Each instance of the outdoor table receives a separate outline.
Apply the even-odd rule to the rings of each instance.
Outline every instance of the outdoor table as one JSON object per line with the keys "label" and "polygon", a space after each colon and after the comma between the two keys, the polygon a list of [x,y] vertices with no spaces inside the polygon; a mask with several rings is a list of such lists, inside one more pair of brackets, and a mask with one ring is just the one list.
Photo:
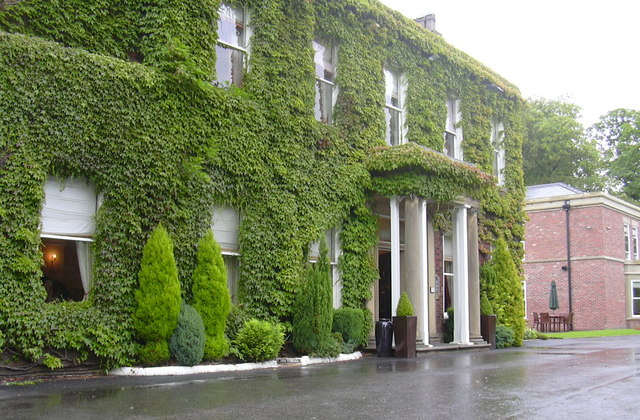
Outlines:
{"label": "outdoor table", "polygon": [[560,331],[562,326],[564,328],[566,317],[565,315],[549,315],[549,319],[550,323],[549,327],[551,331]]}

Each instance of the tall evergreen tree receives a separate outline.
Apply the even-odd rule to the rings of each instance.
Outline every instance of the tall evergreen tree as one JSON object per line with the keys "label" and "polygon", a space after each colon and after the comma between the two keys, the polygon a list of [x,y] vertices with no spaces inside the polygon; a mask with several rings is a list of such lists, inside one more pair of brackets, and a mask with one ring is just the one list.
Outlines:
{"label": "tall evergreen tree", "polygon": [[501,237],[495,242],[491,260],[484,264],[481,270],[482,291],[487,297],[496,315],[499,323],[514,328],[514,340],[513,345],[518,346],[522,345],[525,327],[524,300],[521,278],[514,261],[514,257],[508,249],[507,242]]}
{"label": "tall evergreen tree", "polygon": [[306,277],[297,296],[293,314],[293,346],[300,352],[324,355],[331,346],[331,332],[333,317],[333,292],[330,272],[331,268],[328,256],[326,240],[322,238],[320,242],[320,254],[318,260],[315,264],[309,264]]}
{"label": "tall evergreen tree", "polygon": [[181,301],[180,286],[176,264],[174,258],[172,241],[164,227],[160,224],[151,234],[144,248],[139,277],[139,288],[135,294],[137,306],[133,316],[134,328],[138,336],[144,343],[139,352],[140,360],[146,364],[155,364],[168,360],[170,356],[168,342],[176,327],[180,313]]}
{"label": "tall evergreen tree", "polygon": [[227,282],[227,273],[219,245],[215,240],[212,232],[210,229],[201,240],[198,247],[197,266],[194,271],[192,287],[194,306],[202,318],[205,327],[206,339],[204,358],[210,360],[220,359],[228,354],[229,344],[224,332],[227,316],[231,308],[231,302]]}

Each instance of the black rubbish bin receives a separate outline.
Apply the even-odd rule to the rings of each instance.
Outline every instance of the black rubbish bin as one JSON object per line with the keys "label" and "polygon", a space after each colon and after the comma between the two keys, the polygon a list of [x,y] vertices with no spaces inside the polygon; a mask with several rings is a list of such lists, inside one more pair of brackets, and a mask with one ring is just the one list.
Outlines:
{"label": "black rubbish bin", "polygon": [[382,357],[389,357],[393,355],[392,345],[393,333],[393,323],[388,319],[380,319],[376,324],[375,332],[376,346],[376,352],[377,356]]}

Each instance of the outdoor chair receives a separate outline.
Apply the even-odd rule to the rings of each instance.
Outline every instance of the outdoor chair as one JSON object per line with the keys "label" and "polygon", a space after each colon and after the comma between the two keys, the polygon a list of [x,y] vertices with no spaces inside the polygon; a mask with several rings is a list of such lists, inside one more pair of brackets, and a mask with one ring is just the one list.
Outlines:
{"label": "outdoor chair", "polygon": [[540,320],[541,331],[544,332],[548,331],[550,327],[550,322],[549,313],[545,312],[539,314]]}
{"label": "outdoor chair", "polygon": [[541,331],[540,328],[540,320],[539,316],[537,312],[533,312],[534,323],[534,327],[536,330]]}
{"label": "outdoor chair", "polygon": [[574,314],[575,313],[571,312],[565,317],[564,326],[565,331],[572,331],[573,329],[573,318]]}

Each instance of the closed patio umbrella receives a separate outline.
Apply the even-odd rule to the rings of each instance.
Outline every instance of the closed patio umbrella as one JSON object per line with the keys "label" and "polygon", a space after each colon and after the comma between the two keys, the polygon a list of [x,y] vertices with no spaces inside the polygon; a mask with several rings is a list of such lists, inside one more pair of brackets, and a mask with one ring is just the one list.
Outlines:
{"label": "closed patio umbrella", "polygon": [[550,308],[553,312],[554,311],[559,308],[559,304],[558,300],[557,289],[555,281],[551,281],[551,286],[549,300],[549,310]]}

